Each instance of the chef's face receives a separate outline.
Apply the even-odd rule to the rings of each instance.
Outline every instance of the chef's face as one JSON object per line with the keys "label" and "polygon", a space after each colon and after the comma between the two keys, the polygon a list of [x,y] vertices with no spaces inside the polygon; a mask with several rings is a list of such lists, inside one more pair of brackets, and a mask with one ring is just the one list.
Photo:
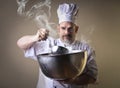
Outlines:
{"label": "chef's face", "polygon": [[63,22],[59,24],[58,27],[59,32],[59,36],[62,41],[63,42],[69,44],[70,44],[75,40],[76,34],[78,30],[78,26],[77,26],[71,22]]}

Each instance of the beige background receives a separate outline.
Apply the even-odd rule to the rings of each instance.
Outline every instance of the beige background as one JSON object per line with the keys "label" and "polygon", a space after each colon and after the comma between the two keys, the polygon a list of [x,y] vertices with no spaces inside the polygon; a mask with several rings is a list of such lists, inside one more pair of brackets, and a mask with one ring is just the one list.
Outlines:
{"label": "beige background", "polygon": [[[96,52],[96,60],[98,65],[99,73],[99,84],[95,85],[91,85],[90,88],[120,88],[120,36],[120,2],[116,0],[72,0],[66,0],[66,2],[75,2],[79,5],[80,9],[80,11],[77,22],[80,26],[80,29],[78,35],[78,39],[80,39],[80,34],[84,35],[87,39],[91,41],[90,44],[95,48]],[[39,67],[37,62],[30,59],[25,59],[22,50],[19,49],[16,44],[17,40],[22,36],[28,34],[35,34],[37,29],[36,25],[33,21],[29,20],[25,20],[24,17],[20,17],[17,13],[17,5],[16,0],[1,0],[0,3],[0,54],[1,58],[0,59],[0,88],[35,88],[37,82],[38,74],[38,67]],[[59,3],[65,2],[65,0],[52,0],[52,16],[51,21],[56,22],[57,22],[56,7],[57,7]],[[92,32],[91,34],[91,30],[93,30]]]}

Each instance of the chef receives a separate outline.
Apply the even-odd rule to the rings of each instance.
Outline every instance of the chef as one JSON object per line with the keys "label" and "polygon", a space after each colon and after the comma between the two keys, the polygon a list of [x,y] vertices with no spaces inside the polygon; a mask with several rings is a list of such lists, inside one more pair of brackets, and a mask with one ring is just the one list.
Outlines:
{"label": "chef", "polygon": [[58,17],[59,21],[57,27],[59,38],[57,39],[53,39],[52,37],[48,37],[49,33],[48,29],[46,29],[42,28],[38,30],[36,34],[32,35],[26,35],[20,38],[17,42],[18,47],[20,47],[24,52],[26,58],[32,58],[33,60],[37,60],[37,55],[40,54],[47,52],[49,52],[51,46],[57,45],[58,46],[62,46],[67,48],[71,50],[86,50],[88,54],[87,63],[85,68],[81,75],[80,75],[74,79],[69,79],[60,81],[51,79],[47,77],[42,73],[40,67],[39,70],[39,76],[38,81],[37,88],[87,88],[88,86],[88,84],[95,83],[97,79],[98,71],[95,59],[95,52],[91,46],[86,43],[76,40],[76,35],[79,29],[79,26],[75,23],[77,12],[78,14],[78,9],[79,9],[77,5],[72,3],[68,4],[69,3],[62,3],[64,4],[60,4],[57,10]]}

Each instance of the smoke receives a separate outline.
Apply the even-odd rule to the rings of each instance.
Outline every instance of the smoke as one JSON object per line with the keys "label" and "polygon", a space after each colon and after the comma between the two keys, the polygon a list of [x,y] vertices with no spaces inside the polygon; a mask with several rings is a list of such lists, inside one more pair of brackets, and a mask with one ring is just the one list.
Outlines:
{"label": "smoke", "polygon": [[[16,0],[18,5],[18,7],[17,11],[20,16],[24,16],[30,18],[28,19],[33,19],[36,23],[39,29],[40,28],[45,28],[49,30],[50,32],[50,36],[55,37],[57,36],[56,31],[55,32],[54,27],[57,25],[54,23],[50,22],[51,14],[51,0],[38,0],[38,2],[30,6],[28,10],[27,7],[28,4],[29,6],[29,2],[32,1],[32,3],[36,1],[37,0]],[[84,34],[82,31],[80,38],[81,36],[80,40],[83,42],[87,43],[91,43],[91,39],[90,39],[95,29],[95,25],[92,25],[84,29]]]}
{"label": "smoke", "polygon": [[81,33],[81,39],[79,39],[83,42],[91,44],[90,43],[92,42],[91,39],[90,39],[95,29],[95,25],[93,25],[89,26],[89,27],[84,29],[84,32]]}
{"label": "smoke", "polygon": [[53,34],[57,34],[56,33],[53,27],[57,24],[50,22],[51,12],[51,0],[44,0],[40,1],[37,3],[31,6],[30,9],[27,10],[27,5],[29,2],[29,0],[16,0],[18,5],[18,7],[17,11],[20,16],[25,16],[29,18],[29,19],[33,19],[36,23],[39,29],[40,28],[45,28],[49,30],[50,31],[50,35],[54,37],[57,35],[54,36]]}

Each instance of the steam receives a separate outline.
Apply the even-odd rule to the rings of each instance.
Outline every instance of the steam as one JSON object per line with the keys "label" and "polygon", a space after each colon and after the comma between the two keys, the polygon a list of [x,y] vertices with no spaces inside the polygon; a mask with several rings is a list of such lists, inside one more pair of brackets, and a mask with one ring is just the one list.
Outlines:
{"label": "steam", "polygon": [[87,43],[91,44],[90,43],[92,42],[91,39],[90,39],[95,29],[95,25],[92,25],[87,28],[83,30],[85,30],[85,33],[82,33],[81,36],[81,41]]}
{"label": "steam", "polygon": [[55,23],[49,22],[51,15],[51,0],[48,0],[40,1],[37,3],[31,6],[30,9],[26,10],[26,5],[28,4],[29,0],[17,0],[18,7],[17,11],[20,16],[25,16],[29,18],[29,19],[33,19],[36,23],[39,29],[40,28],[45,28],[49,30],[50,31],[50,35],[54,37],[53,34],[57,34],[56,33],[53,27],[55,26]]}
{"label": "steam", "polygon": [[18,11],[17,9],[18,14],[23,15],[25,15],[25,6],[28,1],[29,0],[17,0],[18,7]]}
{"label": "steam", "polygon": [[[17,11],[20,16],[24,16],[30,18],[28,19],[33,19],[36,23],[39,29],[40,28],[45,28],[49,30],[50,32],[50,36],[54,37],[58,36],[56,34],[56,30],[55,32],[54,28],[56,24],[51,22],[50,23],[51,13],[51,0],[37,0],[40,2],[38,2],[30,7],[30,9],[27,9],[27,6],[28,4],[31,0],[30,1],[28,0],[16,0],[18,5],[18,7]],[[79,39],[83,42],[87,43],[91,43],[91,39],[90,41],[91,36],[93,33],[95,29],[95,25],[93,25],[89,26],[90,27],[83,29],[85,30],[84,33],[82,33],[80,37],[82,37]],[[35,2],[36,0],[32,0],[32,2],[34,1]]]}

